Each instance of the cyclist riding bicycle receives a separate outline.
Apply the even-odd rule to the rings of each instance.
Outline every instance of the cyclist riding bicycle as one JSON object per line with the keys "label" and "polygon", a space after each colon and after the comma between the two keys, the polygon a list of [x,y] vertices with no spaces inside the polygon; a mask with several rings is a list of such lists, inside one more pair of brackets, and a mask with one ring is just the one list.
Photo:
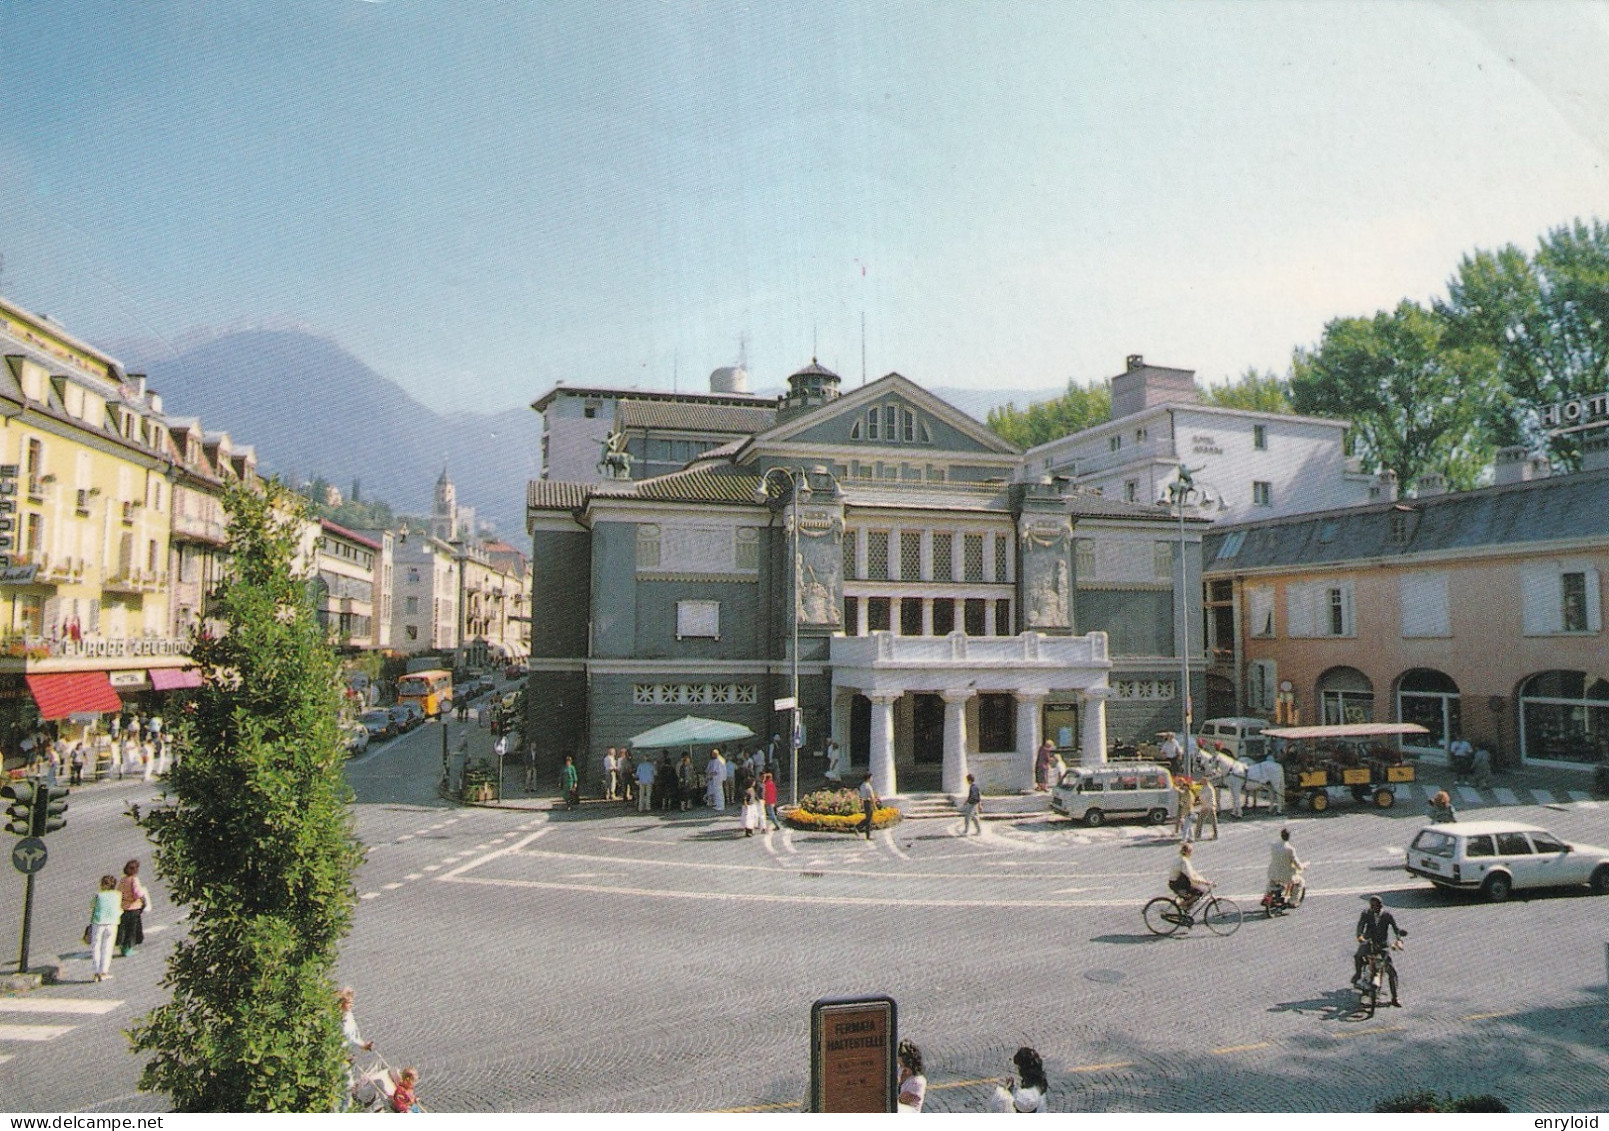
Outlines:
{"label": "cyclist riding bicycle", "polygon": [[1168,886],[1178,897],[1181,909],[1187,911],[1203,895],[1210,889],[1211,883],[1195,869],[1191,861],[1192,845],[1184,842],[1180,847],[1178,856],[1171,871]]}
{"label": "cyclist riding bicycle", "polygon": [[1384,910],[1383,901],[1379,896],[1371,896],[1367,910],[1360,915],[1355,933],[1359,944],[1354,957],[1355,968],[1352,983],[1354,987],[1362,989],[1364,985],[1364,965],[1371,955],[1379,954],[1384,963],[1391,995],[1390,1006],[1401,1006],[1398,997],[1398,975],[1387,950],[1393,933],[1399,940],[1407,934],[1396,922],[1392,914]]}

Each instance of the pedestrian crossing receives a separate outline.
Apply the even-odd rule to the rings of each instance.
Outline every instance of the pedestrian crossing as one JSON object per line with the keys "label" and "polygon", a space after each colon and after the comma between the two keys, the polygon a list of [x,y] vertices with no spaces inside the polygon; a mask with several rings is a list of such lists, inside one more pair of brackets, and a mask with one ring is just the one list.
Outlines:
{"label": "pedestrian crossing", "polygon": [[[36,1045],[57,1040],[79,1027],[65,1019],[74,1017],[85,1019],[113,1012],[124,1004],[122,999],[30,996],[0,997],[0,1047],[13,1043],[20,1045]],[[15,1052],[0,1052],[0,1065],[14,1059]]]}

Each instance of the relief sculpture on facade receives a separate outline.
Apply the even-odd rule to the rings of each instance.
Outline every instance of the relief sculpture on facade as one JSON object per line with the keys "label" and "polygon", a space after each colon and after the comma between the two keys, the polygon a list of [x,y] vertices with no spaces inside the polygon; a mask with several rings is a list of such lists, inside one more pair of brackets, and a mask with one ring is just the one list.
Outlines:
{"label": "relief sculpture on facade", "polygon": [[1023,590],[1028,630],[1065,630],[1071,628],[1070,610],[1070,578],[1068,563],[1069,530],[1065,523],[1038,521],[1024,524],[1021,534],[1023,553]]}
{"label": "relief sculpture on facade", "polygon": [[841,626],[842,591],[842,552],[843,520],[841,514],[824,510],[803,510],[798,519],[798,563],[799,577],[797,614],[801,625],[835,629]]}

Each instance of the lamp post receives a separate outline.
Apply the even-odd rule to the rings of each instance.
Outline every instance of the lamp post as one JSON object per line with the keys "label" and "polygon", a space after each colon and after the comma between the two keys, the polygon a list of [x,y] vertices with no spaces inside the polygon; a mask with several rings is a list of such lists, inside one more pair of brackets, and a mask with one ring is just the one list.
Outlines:
{"label": "lamp post", "polygon": [[[800,610],[799,507],[808,503],[813,495],[805,470],[773,466],[765,472],[755,490],[755,501],[769,505],[771,499],[770,486],[773,476],[779,475],[787,481],[792,513],[789,523],[789,546],[791,565],[791,691],[792,705],[789,728],[791,800],[795,807],[798,803],[798,759],[801,742],[801,710],[799,702],[799,628]],[[817,474],[826,474],[826,469],[817,467]]]}
{"label": "lamp post", "polygon": [[1180,463],[1177,478],[1168,484],[1166,496],[1159,503],[1173,506],[1178,522],[1179,596],[1181,652],[1181,737],[1188,758],[1195,758],[1191,745],[1192,702],[1189,667],[1190,654],[1189,633],[1190,610],[1187,561],[1185,555],[1185,512],[1188,507],[1225,509],[1221,498],[1205,484],[1196,485],[1192,470]]}

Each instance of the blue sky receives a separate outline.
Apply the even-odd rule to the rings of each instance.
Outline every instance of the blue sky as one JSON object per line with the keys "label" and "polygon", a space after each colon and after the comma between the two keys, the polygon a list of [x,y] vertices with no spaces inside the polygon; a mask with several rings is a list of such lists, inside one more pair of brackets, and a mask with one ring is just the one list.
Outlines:
{"label": "blue sky", "polygon": [[1249,366],[1285,370],[1292,346],[1316,341],[1325,321],[1440,293],[1461,252],[1513,241],[1529,250],[1543,230],[1577,216],[1609,215],[1609,19],[1602,5],[1381,3],[453,3],[424,0],[111,4],[0,0],[0,289],[92,342],[185,341],[234,326],[295,324],[329,336],[435,409],[495,410],[527,403],[557,382],[698,388],[711,368],[735,361],[743,339],[756,385],[775,385],[814,353],[853,383],[861,376],[861,313],[871,376],[895,369],[925,385],[1039,387],[1111,376],[1130,352],[1219,381]]}

